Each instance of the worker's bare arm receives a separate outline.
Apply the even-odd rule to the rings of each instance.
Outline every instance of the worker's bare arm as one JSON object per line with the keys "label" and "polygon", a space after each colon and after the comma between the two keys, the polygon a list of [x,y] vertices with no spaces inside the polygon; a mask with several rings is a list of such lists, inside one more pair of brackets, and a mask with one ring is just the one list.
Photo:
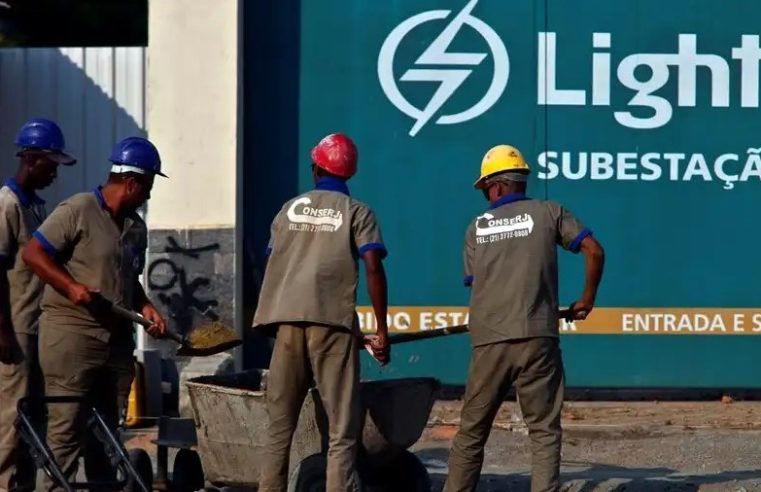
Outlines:
{"label": "worker's bare arm", "polygon": [[593,236],[589,235],[582,240],[580,247],[580,252],[585,256],[585,286],[580,300],[575,303],[572,307],[574,318],[581,320],[585,319],[593,309],[596,299],[597,291],[603,275],[605,255],[603,247]]}
{"label": "worker's bare arm", "polygon": [[371,340],[371,348],[376,358],[383,364],[389,363],[390,357],[390,350],[388,340],[387,311],[387,281],[382,260],[383,255],[381,250],[374,249],[365,252],[362,257],[365,265],[367,280],[368,291],[377,321],[377,328],[375,336]]}

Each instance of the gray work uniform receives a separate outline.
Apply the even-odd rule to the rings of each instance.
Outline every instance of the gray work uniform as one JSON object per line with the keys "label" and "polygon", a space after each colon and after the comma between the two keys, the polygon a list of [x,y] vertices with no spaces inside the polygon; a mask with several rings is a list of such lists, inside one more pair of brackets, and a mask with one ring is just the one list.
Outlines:
{"label": "gray work uniform", "polygon": [[254,323],[255,327],[277,327],[277,334],[267,387],[269,423],[268,451],[259,486],[261,492],[286,491],[291,441],[302,404],[313,378],[328,416],[329,442],[326,491],[331,492],[356,490],[355,463],[361,423],[359,395],[359,345],[355,312],[359,257],[368,250],[377,249],[385,256],[385,249],[374,214],[367,206],[351,198],[344,182],[328,177],[318,182],[317,189],[287,202],[273,221],[268,262]]}
{"label": "gray work uniform", "polygon": [[[134,373],[134,341],[132,324],[107,313],[93,312],[84,307],[75,305],[48,284],[44,291],[40,324],[40,358],[47,396],[86,396],[103,414],[109,426],[116,430],[119,419],[124,413]],[[77,194],[60,204],[34,234],[49,254],[79,283],[99,290],[104,297],[128,308],[134,308],[134,297],[139,275],[144,266],[147,235],[145,223],[134,213],[125,218],[122,230],[115,222],[107,208],[99,188],[91,192]],[[100,481],[114,479],[115,470],[103,453],[102,445],[85,437],[86,404],[49,404],[48,442],[56,460],[70,479],[77,472],[77,457],[81,447],[85,460],[85,469],[88,480]],[[57,489],[52,483],[48,483],[49,490]]]}
{"label": "gray work uniform", "polygon": [[[0,393],[2,400],[0,407],[0,491],[14,490],[33,490],[35,486],[36,468],[25,444],[21,441],[14,425],[17,416],[16,405],[19,399],[28,396],[43,396],[42,374],[40,370],[37,347],[38,322],[43,283],[23,261],[21,255],[23,249],[46,216],[44,201],[37,196],[24,193],[14,179],[9,179],[0,190],[0,255],[7,279],[10,307],[10,321],[14,329],[16,344],[12,362],[8,364],[0,363]],[[41,418],[41,409],[36,408],[34,417]]]}
{"label": "gray work uniform", "polygon": [[557,246],[578,253],[582,240],[591,233],[567,210],[555,203],[527,198],[520,193],[501,198],[491,209],[472,222],[466,234],[464,251],[465,281],[471,288],[469,327],[473,349],[461,418],[461,426],[454,440],[449,461],[449,475],[444,488],[446,492],[474,490],[480,475],[485,444],[496,414],[510,387],[514,384],[523,416],[529,431],[532,449],[532,492],[559,491],[559,471],[561,440],[560,416],[564,392],[564,372],[558,340],[558,281]]}

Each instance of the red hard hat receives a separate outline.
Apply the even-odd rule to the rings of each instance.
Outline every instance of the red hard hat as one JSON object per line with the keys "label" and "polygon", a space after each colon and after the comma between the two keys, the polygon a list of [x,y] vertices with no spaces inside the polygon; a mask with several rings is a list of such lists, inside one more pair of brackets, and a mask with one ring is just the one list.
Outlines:
{"label": "red hard hat", "polygon": [[356,146],[350,138],[341,133],[334,133],[323,138],[313,149],[311,153],[311,158],[314,164],[323,169],[331,174],[344,178],[349,178],[356,174],[357,168],[358,152]]}

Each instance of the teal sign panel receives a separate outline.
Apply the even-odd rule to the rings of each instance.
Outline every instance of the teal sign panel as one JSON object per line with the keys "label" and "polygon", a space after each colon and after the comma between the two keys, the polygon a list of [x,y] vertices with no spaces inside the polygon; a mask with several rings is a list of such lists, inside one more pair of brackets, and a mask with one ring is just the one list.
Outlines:
{"label": "teal sign panel", "polygon": [[[468,291],[462,285],[461,243],[468,223],[487,207],[482,195],[473,188],[483,154],[494,145],[505,143],[519,147],[532,167],[529,195],[561,202],[583,220],[607,249],[607,266],[596,309],[589,321],[560,326],[569,385],[588,387],[753,388],[761,386],[761,295],[757,288],[761,267],[756,259],[759,229],[755,212],[761,204],[761,124],[759,80],[761,2],[741,1],[692,0],[611,2],[606,0],[426,0],[382,1],[325,0],[300,4],[297,66],[298,190],[310,187],[309,150],[323,135],[340,130],[354,138],[360,150],[359,174],[350,182],[353,195],[373,207],[379,217],[390,253],[387,262],[394,331],[429,330],[467,320]],[[434,375],[451,385],[465,382],[470,349],[467,335],[394,347],[394,363],[382,370],[369,358],[363,363],[365,378]],[[566,253],[561,258],[561,302],[572,303],[583,287],[583,258]],[[365,293],[360,294],[362,326],[371,333],[373,324]]]}

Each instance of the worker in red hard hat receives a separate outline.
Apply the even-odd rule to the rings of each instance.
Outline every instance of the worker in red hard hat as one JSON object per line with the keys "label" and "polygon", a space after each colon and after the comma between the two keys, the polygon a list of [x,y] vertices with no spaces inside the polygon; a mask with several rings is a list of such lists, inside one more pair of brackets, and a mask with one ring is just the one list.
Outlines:
{"label": "worker in red hard hat", "polygon": [[348,136],[338,133],[323,138],[311,152],[315,189],[288,201],[272,222],[267,264],[253,327],[267,327],[277,335],[267,383],[267,400],[269,419],[269,435],[259,488],[260,492],[285,491],[287,486],[291,441],[305,397],[313,378],[327,414],[329,429],[326,491],[331,492],[358,490],[355,467],[358,440],[361,432],[361,410],[359,396],[359,349],[362,345],[356,314],[356,293],[358,281],[358,259],[362,258],[366,268],[368,289],[377,320],[377,333],[365,340],[373,355],[384,365],[389,359],[387,328],[387,284],[382,260],[387,254],[375,215],[368,206],[352,198],[346,182],[357,172],[357,148]]}

